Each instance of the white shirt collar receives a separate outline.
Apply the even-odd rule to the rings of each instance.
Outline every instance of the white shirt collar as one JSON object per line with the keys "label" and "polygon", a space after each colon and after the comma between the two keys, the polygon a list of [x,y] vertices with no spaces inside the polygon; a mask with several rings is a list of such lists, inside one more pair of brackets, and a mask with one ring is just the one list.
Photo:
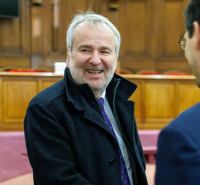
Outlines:
{"label": "white shirt collar", "polygon": [[100,98],[102,97],[105,101],[105,99],[106,89],[102,94]]}

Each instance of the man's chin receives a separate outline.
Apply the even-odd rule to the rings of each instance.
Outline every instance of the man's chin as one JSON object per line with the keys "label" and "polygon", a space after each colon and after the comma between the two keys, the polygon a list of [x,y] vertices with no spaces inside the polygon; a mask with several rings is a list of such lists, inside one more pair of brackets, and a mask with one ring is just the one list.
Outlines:
{"label": "man's chin", "polygon": [[93,86],[89,85],[89,87],[93,90],[98,90],[102,89],[102,86]]}
{"label": "man's chin", "polygon": [[97,90],[95,91],[101,90],[103,90],[101,89],[105,90],[107,85],[105,84],[89,84],[89,87],[93,90]]}

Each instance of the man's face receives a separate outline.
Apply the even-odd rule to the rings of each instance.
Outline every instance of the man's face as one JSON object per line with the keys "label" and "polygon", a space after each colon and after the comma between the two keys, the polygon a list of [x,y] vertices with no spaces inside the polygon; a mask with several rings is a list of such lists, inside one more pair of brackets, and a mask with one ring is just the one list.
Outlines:
{"label": "man's face", "polygon": [[196,42],[196,36],[194,32],[191,38],[189,36],[189,31],[187,31],[184,37],[186,41],[185,52],[185,56],[188,61],[190,67],[193,73],[196,78],[196,82],[198,86],[199,88],[200,86],[200,53],[196,45],[195,46]]}
{"label": "man's face", "polygon": [[68,53],[67,65],[70,69],[71,74],[76,83],[80,84],[84,83],[88,83],[90,87],[93,91],[98,91],[103,92],[106,88],[113,76],[116,68],[116,64],[115,59],[116,59],[115,44],[115,34],[107,25],[103,25],[92,27],[87,23],[81,23],[75,28],[73,41],[71,59]]}

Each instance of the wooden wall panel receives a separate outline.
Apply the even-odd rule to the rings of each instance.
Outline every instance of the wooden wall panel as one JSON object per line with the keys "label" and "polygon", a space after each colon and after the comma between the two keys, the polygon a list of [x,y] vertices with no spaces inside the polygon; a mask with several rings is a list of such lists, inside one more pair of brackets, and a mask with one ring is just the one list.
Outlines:
{"label": "wooden wall panel", "polygon": [[176,76],[154,75],[125,75],[124,77],[138,85],[138,88],[130,98],[131,101],[132,99],[135,103],[135,113],[136,121],[138,129],[160,129],[164,127],[168,124],[183,111],[197,103],[200,100],[199,95],[200,91],[195,82],[194,76]]}
{"label": "wooden wall panel", "polygon": [[[116,0],[114,1],[106,0],[53,0],[43,0],[42,5],[32,8],[32,19],[36,20],[35,17],[35,13],[42,18],[42,32],[40,38],[32,38],[35,43],[35,48],[41,52],[37,51],[37,56],[33,52],[32,59],[32,66],[36,67],[39,65],[53,69],[55,61],[60,61],[64,62],[66,59],[66,31],[74,15],[80,10],[87,11],[90,7],[90,9],[107,17],[119,30],[121,34],[122,42],[119,58],[120,67],[128,70],[135,74],[142,69],[153,69],[159,71],[161,73],[171,69],[178,69],[189,74],[192,73],[184,57],[184,53],[178,44],[178,39],[184,31],[184,21],[183,12],[184,8],[187,3],[187,0],[135,0]],[[38,43],[41,43],[40,47],[36,47]],[[44,48],[39,49],[42,45]]]}
{"label": "wooden wall panel", "polygon": [[3,119],[4,117],[4,122],[7,123],[11,124],[11,123],[15,124],[16,123],[23,122],[25,113],[27,108],[28,104],[32,98],[32,97],[36,95],[38,91],[37,90],[37,85],[36,81],[30,79],[22,80],[16,80],[12,79],[14,80],[4,80],[3,83],[3,102],[4,112]]}
{"label": "wooden wall panel", "polygon": [[121,34],[122,40],[121,50],[119,59],[121,68],[129,69],[130,71],[135,72],[142,68],[150,66],[149,65],[148,61],[151,61],[150,56],[150,22],[151,18],[150,9],[150,0],[142,1],[132,1],[126,0],[121,2],[121,7],[124,11],[119,15],[123,17],[123,19],[120,19],[120,29],[122,30]]}
{"label": "wooden wall panel", "polygon": [[196,84],[190,82],[186,83],[187,82],[183,83],[185,82],[178,84],[178,114],[179,114],[193,105],[199,102],[200,100],[200,91],[197,87]]}
{"label": "wooden wall panel", "polygon": [[35,4],[28,0],[20,0],[21,4],[20,13],[20,18],[14,19],[4,19],[0,18],[0,67],[6,66],[31,67],[46,67],[54,70],[54,62],[62,62],[66,61],[66,31],[74,15],[80,10],[86,11],[90,9],[107,17],[119,30],[121,34],[122,42],[119,58],[120,67],[135,73],[143,69],[153,69],[162,73],[171,69],[176,69],[190,74],[191,71],[184,56],[184,52],[178,44],[178,39],[185,32],[183,11],[188,1],[189,0],[99,0],[43,0],[39,5]]}
{"label": "wooden wall panel", "polygon": [[188,64],[187,60],[185,59],[184,52],[178,43],[178,41],[181,36],[185,31],[184,23],[185,21],[183,14],[184,9],[188,1],[189,0],[164,0],[160,1],[160,18],[159,27],[158,38],[159,42],[158,53],[157,58],[155,62],[155,69],[161,73],[171,69],[179,70],[186,73],[191,74],[191,71]]}
{"label": "wooden wall panel", "polygon": [[[31,36],[32,49],[31,54],[31,67],[49,67],[47,64],[49,59],[47,59],[47,57],[52,50],[52,4],[52,0],[43,0],[41,4],[40,5],[32,4],[31,9],[31,13],[30,17],[32,25]],[[50,67],[53,68],[53,65]]]}
{"label": "wooden wall panel", "polygon": [[[44,39],[45,39],[44,27],[43,25],[45,24],[44,15],[45,14],[44,10],[44,6],[33,6],[32,4],[31,9],[31,19],[32,17],[31,26],[32,30],[31,31],[31,67],[39,67],[46,66],[44,61],[45,55]],[[47,14],[46,16],[48,16]],[[49,30],[50,32],[50,29]]]}
{"label": "wooden wall panel", "polygon": [[18,18],[0,18],[0,67],[9,66],[14,66],[12,65],[18,66],[29,67],[30,65],[30,17],[29,15],[30,11],[30,7],[29,0],[21,0],[20,3],[20,17]]}
{"label": "wooden wall panel", "polygon": [[143,119],[142,114],[144,114],[143,110],[144,110],[142,106],[142,102],[141,101],[143,100],[142,95],[143,97],[142,90],[142,82],[140,81],[135,80],[134,83],[138,85],[137,89],[136,90],[133,94],[129,99],[135,102],[134,112],[136,121],[138,123],[142,123],[143,121]]}
{"label": "wooden wall panel", "polygon": [[43,80],[39,80],[39,92],[49,87],[54,84],[59,80],[57,79],[50,79],[52,80],[46,79],[41,79]]}
{"label": "wooden wall panel", "polygon": [[97,2],[95,4],[94,12],[97,13],[98,13],[108,18],[119,30],[120,31],[121,31],[120,26],[120,22],[121,18],[123,18],[124,17],[119,15],[122,15],[122,8],[121,3],[124,1],[120,0],[96,0],[93,2]]}
{"label": "wooden wall panel", "polygon": [[160,119],[165,120],[168,122],[170,120],[176,115],[174,115],[175,109],[175,84],[167,82],[166,81],[162,83],[163,82],[155,82],[151,81],[153,82],[148,82],[145,86],[145,114],[146,112],[145,118],[146,118],[145,122],[160,122]]}
{"label": "wooden wall panel", "polygon": [[24,119],[26,112],[26,110],[31,99],[37,94],[41,91],[48,87],[52,85],[63,78],[63,76],[61,75],[56,75],[54,78],[54,74],[47,74],[43,76],[44,75],[36,74],[30,74],[26,73],[16,74],[15,73],[11,75],[4,73],[6,77],[0,77],[0,127],[0,131],[23,130],[23,125]]}
{"label": "wooden wall panel", "polygon": [[[148,26],[146,23],[147,12],[146,5],[143,3],[129,3],[127,2],[125,9],[127,10],[124,15],[124,17],[126,21],[126,26],[123,33],[124,33],[125,38],[124,36],[123,42],[126,43],[124,46],[126,53],[131,52],[132,52],[134,56],[137,55],[143,55],[147,53],[147,47],[149,43],[147,39],[148,39],[147,34],[148,36]],[[143,20],[144,20],[144,22],[140,21]],[[127,7],[128,5],[128,9]]]}
{"label": "wooden wall panel", "polygon": [[160,25],[161,27],[161,37],[160,42],[162,50],[161,51],[161,57],[167,57],[171,56],[176,57],[183,57],[183,53],[182,49],[178,43],[178,40],[183,33],[185,29],[184,24],[183,14],[183,10],[185,6],[183,2],[183,1],[178,2],[174,2],[170,1],[171,2],[163,1],[162,6],[162,20]]}
{"label": "wooden wall panel", "polygon": [[[21,44],[21,40],[20,27],[20,19],[18,18],[14,19],[10,19],[2,18],[0,20],[0,28],[1,26],[0,33],[1,40],[0,44],[1,52],[7,50],[7,52],[12,51],[18,52],[17,51],[17,50]],[[12,43],[11,41],[12,39]]]}
{"label": "wooden wall panel", "polygon": [[[196,85],[194,76],[170,77],[172,76],[156,75],[151,76],[145,75],[125,75],[124,77],[138,85],[138,87],[135,92],[129,99],[135,101],[135,116],[138,129],[160,129],[168,124],[183,111],[189,107],[200,101],[200,89]],[[31,99],[39,92],[60,80],[64,76],[53,74],[23,74],[25,73],[17,74],[0,73],[0,131],[5,130],[23,130],[23,121],[27,107]]]}

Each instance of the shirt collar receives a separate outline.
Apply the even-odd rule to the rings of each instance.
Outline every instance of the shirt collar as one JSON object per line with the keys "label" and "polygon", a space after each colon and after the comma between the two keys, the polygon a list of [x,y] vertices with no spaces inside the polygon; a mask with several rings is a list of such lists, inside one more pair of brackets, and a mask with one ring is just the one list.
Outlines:
{"label": "shirt collar", "polygon": [[105,97],[106,89],[102,94],[100,98],[103,98],[105,101]]}

